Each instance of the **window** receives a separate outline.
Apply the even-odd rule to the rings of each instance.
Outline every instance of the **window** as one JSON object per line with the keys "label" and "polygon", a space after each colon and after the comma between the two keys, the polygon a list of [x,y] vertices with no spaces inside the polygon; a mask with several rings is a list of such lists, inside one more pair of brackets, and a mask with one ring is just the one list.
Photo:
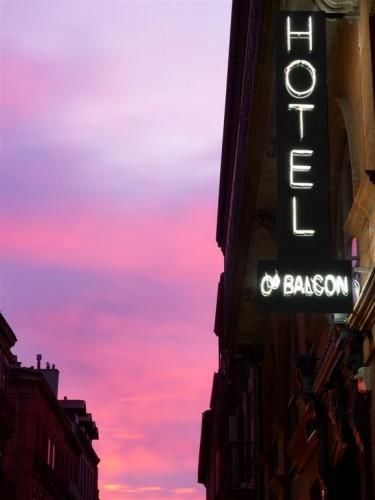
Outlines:
{"label": "window", "polygon": [[47,455],[47,463],[54,471],[55,467],[55,461],[56,447],[55,445],[50,438],[48,438]]}

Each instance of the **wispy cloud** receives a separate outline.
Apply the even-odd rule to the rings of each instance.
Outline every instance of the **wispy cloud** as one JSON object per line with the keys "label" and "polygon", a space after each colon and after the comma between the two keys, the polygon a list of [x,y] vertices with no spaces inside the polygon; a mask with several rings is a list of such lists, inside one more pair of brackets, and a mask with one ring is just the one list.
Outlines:
{"label": "wispy cloud", "polygon": [[134,273],[159,273],[161,263],[164,276],[169,279],[184,277],[194,279],[196,273],[208,272],[217,266],[221,259],[218,251],[200,244],[214,231],[214,208],[204,203],[200,205],[190,206],[188,211],[172,214],[154,212],[151,222],[149,213],[128,214],[128,213],[115,214],[111,211],[103,212],[94,207],[90,215],[83,213],[67,219],[57,220],[47,214],[44,219],[27,216],[0,220],[3,230],[0,251],[1,255],[42,264],[58,264],[83,269],[98,269],[112,271],[126,271]]}
{"label": "wispy cloud", "polygon": [[129,485],[125,484],[117,483],[110,483],[108,484],[104,484],[104,489],[109,491],[123,494],[128,495],[134,495],[146,493],[159,492],[163,489],[158,486],[147,486],[133,487]]}
{"label": "wispy cloud", "polygon": [[191,495],[195,493],[196,493],[197,490],[194,488],[187,487],[189,488],[176,488],[172,490],[173,493],[177,495]]}

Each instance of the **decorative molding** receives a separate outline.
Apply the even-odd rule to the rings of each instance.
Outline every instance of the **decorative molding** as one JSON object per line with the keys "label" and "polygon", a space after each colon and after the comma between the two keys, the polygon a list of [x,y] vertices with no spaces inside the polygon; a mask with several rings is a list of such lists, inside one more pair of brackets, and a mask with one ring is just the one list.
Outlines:
{"label": "decorative molding", "polygon": [[319,9],[329,14],[346,14],[353,13],[359,6],[358,0],[314,0]]}

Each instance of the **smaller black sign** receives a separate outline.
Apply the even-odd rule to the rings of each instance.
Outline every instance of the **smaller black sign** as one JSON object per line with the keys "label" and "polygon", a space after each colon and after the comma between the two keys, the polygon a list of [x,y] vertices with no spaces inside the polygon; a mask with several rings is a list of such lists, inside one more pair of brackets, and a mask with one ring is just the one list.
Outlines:
{"label": "smaller black sign", "polygon": [[306,262],[297,264],[280,262],[272,261],[259,261],[258,266],[258,304],[260,308],[277,312],[326,312],[337,313],[351,311],[353,302],[352,292],[351,261],[329,261],[319,264]]}

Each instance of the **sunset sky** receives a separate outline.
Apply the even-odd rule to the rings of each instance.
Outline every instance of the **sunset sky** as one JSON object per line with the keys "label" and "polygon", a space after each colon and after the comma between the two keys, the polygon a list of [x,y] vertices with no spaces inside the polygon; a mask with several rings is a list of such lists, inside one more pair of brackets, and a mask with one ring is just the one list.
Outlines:
{"label": "sunset sky", "polygon": [[34,364],[37,352],[60,369],[60,396],[84,399],[99,428],[100,439],[94,446],[100,457],[100,500],[134,499],[138,500],[205,499],[204,488],[196,483],[201,414],[208,406],[213,373],[217,366],[217,346],[213,328],[217,283],[224,262],[215,242],[215,230],[229,36],[231,2],[227,0],[0,0],[0,79],[1,85],[0,134],[0,308],[19,340],[14,350],[26,367]]}

